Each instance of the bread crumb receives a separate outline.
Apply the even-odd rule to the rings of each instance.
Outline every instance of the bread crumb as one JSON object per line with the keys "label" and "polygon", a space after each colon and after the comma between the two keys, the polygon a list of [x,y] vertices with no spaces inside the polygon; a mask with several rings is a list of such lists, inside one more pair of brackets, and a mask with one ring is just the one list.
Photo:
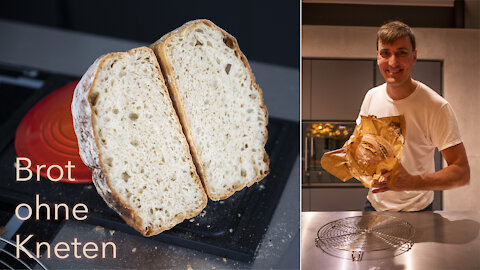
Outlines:
{"label": "bread crumb", "polygon": [[236,215],[239,217],[241,217],[241,214],[239,213]]}
{"label": "bread crumb", "polygon": [[103,231],[104,229],[104,227],[100,226],[96,226],[95,229],[95,231]]}
{"label": "bread crumb", "polygon": [[230,233],[233,233],[233,229],[231,227],[229,230]]}
{"label": "bread crumb", "polygon": [[223,258],[223,262],[226,263],[227,261],[227,259],[225,258]]}
{"label": "bread crumb", "polygon": [[187,264],[187,270],[193,270],[193,269],[190,264]]}
{"label": "bread crumb", "polygon": [[193,218],[188,221],[191,222],[191,223],[195,221],[195,219]]}
{"label": "bread crumb", "polygon": [[221,201],[218,203],[223,204],[224,204],[224,201]]}
{"label": "bread crumb", "polygon": [[207,261],[208,260],[206,256],[204,260]]}
{"label": "bread crumb", "polygon": [[207,228],[211,228],[209,227],[212,225],[208,224],[206,226]]}
{"label": "bread crumb", "polygon": [[87,188],[88,189],[92,189],[93,188],[92,185],[88,185]]}
{"label": "bread crumb", "polygon": [[132,253],[135,253],[136,252],[136,248],[133,248],[132,251]]}
{"label": "bread crumb", "polygon": [[114,235],[115,231],[116,230],[109,230],[109,233],[112,237]]}
{"label": "bread crumb", "polygon": [[206,215],[206,211],[205,210],[201,212],[200,216],[203,217]]}

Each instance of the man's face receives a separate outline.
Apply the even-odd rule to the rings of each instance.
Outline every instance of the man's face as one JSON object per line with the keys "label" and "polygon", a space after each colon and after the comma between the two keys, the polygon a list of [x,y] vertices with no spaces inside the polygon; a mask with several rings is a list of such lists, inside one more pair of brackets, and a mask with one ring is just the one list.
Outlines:
{"label": "man's face", "polygon": [[417,55],[417,50],[413,51],[409,37],[403,37],[390,44],[383,44],[380,40],[378,41],[377,62],[381,73],[387,83],[393,86],[399,86],[411,79],[411,72],[412,66],[416,63]]}

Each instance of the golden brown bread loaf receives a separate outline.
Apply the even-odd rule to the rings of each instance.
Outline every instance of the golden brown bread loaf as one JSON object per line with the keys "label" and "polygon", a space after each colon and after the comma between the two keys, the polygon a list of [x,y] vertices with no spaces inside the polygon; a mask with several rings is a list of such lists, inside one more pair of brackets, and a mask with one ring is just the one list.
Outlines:
{"label": "golden brown bread loaf", "polygon": [[371,134],[365,134],[362,138],[355,150],[354,156],[358,166],[366,175],[374,175],[376,171],[377,167],[380,163],[388,158],[392,158],[394,155],[392,146],[387,140],[380,136]]}
{"label": "golden brown bread loaf", "polygon": [[[405,121],[403,115],[390,117],[380,118],[373,116],[362,116],[360,125],[356,129],[356,134],[352,135],[342,148],[324,154],[321,161],[322,167],[330,173],[343,181],[347,181],[353,177],[362,182],[365,187],[371,188],[374,180],[380,179],[381,175],[390,172],[395,172],[399,167],[404,140],[403,134],[405,134]],[[393,175],[392,181],[395,179]]]}

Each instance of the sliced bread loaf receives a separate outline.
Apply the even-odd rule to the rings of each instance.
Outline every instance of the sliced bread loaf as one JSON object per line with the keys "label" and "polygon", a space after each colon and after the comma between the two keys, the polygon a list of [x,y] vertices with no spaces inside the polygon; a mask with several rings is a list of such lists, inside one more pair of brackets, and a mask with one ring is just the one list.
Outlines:
{"label": "sliced bread loaf", "polygon": [[150,48],[141,47],[125,52],[108,54],[97,59],[82,78],[75,90],[72,105],[73,122],[79,145],[81,156],[84,162],[93,172],[93,180],[98,192],[110,207],[117,211],[128,224],[146,236],[157,234],[172,227],[187,218],[194,217],[206,206],[207,200],[190,154],[187,142],[172,104],[155,56]]}
{"label": "sliced bread loaf", "polygon": [[269,172],[269,160],[264,148],[267,137],[267,111],[263,102],[262,91],[255,82],[254,76],[246,58],[240,50],[235,38],[207,20],[198,20],[187,23],[151,45],[162,68],[173,101],[189,144],[194,161],[209,198],[213,200],[225,199],[235,192],[264,178]]}

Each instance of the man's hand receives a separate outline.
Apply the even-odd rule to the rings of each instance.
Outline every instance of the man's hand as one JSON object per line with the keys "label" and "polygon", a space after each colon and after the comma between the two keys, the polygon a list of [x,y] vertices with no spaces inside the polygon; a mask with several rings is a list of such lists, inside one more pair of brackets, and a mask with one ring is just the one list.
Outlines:
{"label": "man's hand", "polygon": [[444,190],[463,186],[469,183],[470,175],[470,171],[468,161],[463,143],[445,149],[441,152],[448,166],[441,170],[431,174],[419,175],[410,175],[401,164],[399,169],[396,174],[396,177],[392,177],[391,172],[382,175],[379,180],[375,181],[372,185],[372,193],[378,193],[390,190],[394,191],[417,190]]}
{"label": "man's hand", "polygon": [[373,184],[372,185],[372,192],[375,193],[379,193],[384,192],[389,190],[388,186],[388,182],[390,179],[391,172],[389,172],[387,173],[382,175],[378,180],[374,180]]}
{"label": "man's hand", "polygon": [[[415,189],[415,184],[416,184],[415,180],[418,176],[410,175],[400,163],[399,169],[396,173],[396,177],[393,177],[392,172],[385,173],[377,180],[375,180],[372,186],[373,190],[371,192],[376,193],[384,192],[389,190],[398,191],[412,190]],[[394,179],[392,182],[392,177]]]}

